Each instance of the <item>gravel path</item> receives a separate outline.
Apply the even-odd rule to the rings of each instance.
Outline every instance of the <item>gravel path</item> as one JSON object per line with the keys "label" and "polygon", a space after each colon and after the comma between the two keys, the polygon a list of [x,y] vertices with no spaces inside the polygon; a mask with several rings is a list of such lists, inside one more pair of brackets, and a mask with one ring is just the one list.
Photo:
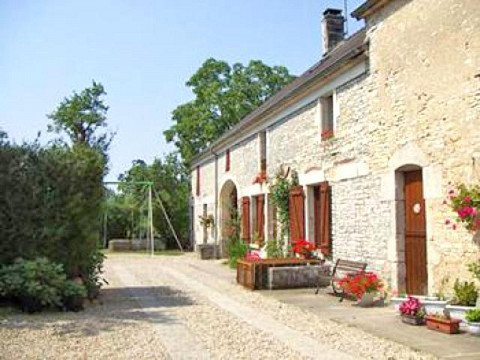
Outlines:
{"label": "gravel path", "polygon": [[102,304],[93,304],[81,313],[45,313],[36,315],[10,314],[0,320],[0,359],[192,359],[385,359],[434,359],[430,356],[419,353],[399,344],[376,337],[360,330],[319,317],[251,291],[247,291],[229,281],[211,263],[200,261],[190,255],[178,257],[158,256],[154,258],[136,255],[113,255],[107,260],[106,267],[109,286],[103,291]]}

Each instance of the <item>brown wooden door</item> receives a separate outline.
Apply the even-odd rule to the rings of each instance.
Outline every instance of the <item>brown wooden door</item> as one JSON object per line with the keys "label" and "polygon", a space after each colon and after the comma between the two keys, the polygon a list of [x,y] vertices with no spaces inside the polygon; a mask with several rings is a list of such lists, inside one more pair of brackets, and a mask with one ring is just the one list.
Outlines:
{"label": "brown wooden door", "polygon": [[325,256],[331,253],[331,242],[330,219],[331,210],[330,207],[330,188],[327,181],[313,187],[314,193],[314,230],[316,247],[320,249]]}
{"label": "brown wooden door", "polygon": [[408,294],[422,295],[427,294],[428,288],[427,283],[426,238],[425,207],[425,202],[423,198],[423,191],[422,170],[405,172],[405,251],[406,273],[406,290]]}
{"label": "brown wooden door", "polygon": [[245,243],[249,243],[250,241],[250,197],[246,196],[242,198],[242,238]]}
{"label": "brown wooden door", "polygon": [[265,196],[263,195],[258,195],[260,196],[256,196],[256,223],[257,227],[256,231],[258,236],[258,240],[262,245],[264,241],[264,233],[265,217],[264,212]]}
{"label": "brown wooden door", "polygon": [[289,201],[289,207],[290,229],[290,237],[292,243],[296,241],[301,240],[305,238],[304,225],[304,197],[303,190],[302,186],[295,186],[290,190]]}

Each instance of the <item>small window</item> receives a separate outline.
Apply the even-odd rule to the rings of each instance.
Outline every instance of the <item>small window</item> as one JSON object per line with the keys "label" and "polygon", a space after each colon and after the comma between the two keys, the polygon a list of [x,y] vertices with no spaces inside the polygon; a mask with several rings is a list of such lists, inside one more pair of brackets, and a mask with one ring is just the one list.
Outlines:
{"label": "small window", "polygon": [[200,196],[200,168],[201,167],[197,166],[196,171],[196,196]]}
{"label": "small window", "polygon": [[266,173],[267,169],[267,157],[266,150],[267,152],[266,143],[266,132],[264,131],[260,133],[260,171],[264,173]]}
{"label": "small window", "polygon": [[225,170],[226,172],[230,171],[230,149],[228,149],[226,150],[225,161]]}
{"label": "small window", "polygon": [[334,136],[334,106],[333,93],[332,95],[326,96],[321,99],[322,116],[321,117],[321,136],[322,140],[326,140]]}

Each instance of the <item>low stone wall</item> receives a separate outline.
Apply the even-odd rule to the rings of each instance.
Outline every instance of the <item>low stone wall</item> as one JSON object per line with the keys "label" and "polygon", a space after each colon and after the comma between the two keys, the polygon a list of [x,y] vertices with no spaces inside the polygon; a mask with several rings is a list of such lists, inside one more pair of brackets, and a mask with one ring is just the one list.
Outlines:
{"label": "low stone wall", "polygon": [[330,265],[312,265],[308,266],[275,267],[268,268],[268,289],[280,289],[306,287],[316,287],[320,282],[320,287],[328,286],[330,282]]}
{"label": "low stone wall", "polygon": [[[108,243],[108,247],[110,251],[138,251],[143,250],[150,249],[150,244],[144,239],[111,239]],[[155,250],[166,250],[166,242],[161,239],[155,239],[154,246]]]}

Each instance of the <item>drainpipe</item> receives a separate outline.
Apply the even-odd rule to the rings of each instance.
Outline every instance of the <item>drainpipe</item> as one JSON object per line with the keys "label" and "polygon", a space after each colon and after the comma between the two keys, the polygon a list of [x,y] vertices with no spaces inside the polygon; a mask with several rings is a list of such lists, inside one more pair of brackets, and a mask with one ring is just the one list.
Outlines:
{"label": "drainpipe", "polygon": [[214,236],[214,257],[217,258],[219,257],[218,250],[218,232],[217,230],[219,225],[218,206],[218,154],[213,151],[213,148],[211,148],[210,152],[214,155],[215,159],[215,187],[214,185],[215,191],[215,215]]}

